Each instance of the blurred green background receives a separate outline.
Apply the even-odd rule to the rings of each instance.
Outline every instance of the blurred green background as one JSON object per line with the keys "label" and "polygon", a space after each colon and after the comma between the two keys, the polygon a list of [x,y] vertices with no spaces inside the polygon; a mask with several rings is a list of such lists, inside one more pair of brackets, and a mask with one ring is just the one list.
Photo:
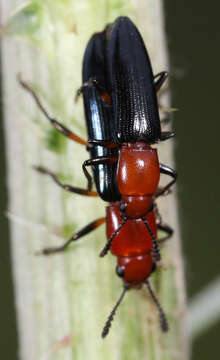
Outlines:
{"label": "blurred green background", "polygon": [[[219,22],[219,4],[216,0],[211,2],[209,8],[207,3],[196,0],[190,2],[164,1],[167,35],[171,66],[170,76],[172,93],[172,105],[180,110],[174,115],[174,127],[177,134],[175,147],[176,167],[179,173],[178,186],[184,256],[185,260],[186,278],[189,300],[199,291],[212,281],[219,273],[219,254],[220,244],[218,228],[220,208],[220,172],[218,164],[220,155],[217,144],[220,131],[219,106],[219,67],[220,61],[219,38],[220,33]],[[0,229],[2,236],[0,259],[1,268],[0,275],[1,292],[0,301],[0,325],[1,329],[0,344],[2,358],[8,360],[18,360],[15,318],[13,300],[9,251],[9,229],[7,220],[5,216],[0,216]],[[207,358],[217,358],[219,345],[220,322],[208,330],[194,342],[192,360],[207,360]],[[1,193],[0,202],[2,215],[7,208],[7,203],[3,130],[2,122],[0,122],[0,129],[1,133],[0,146],[1,165],[0,170]]]}

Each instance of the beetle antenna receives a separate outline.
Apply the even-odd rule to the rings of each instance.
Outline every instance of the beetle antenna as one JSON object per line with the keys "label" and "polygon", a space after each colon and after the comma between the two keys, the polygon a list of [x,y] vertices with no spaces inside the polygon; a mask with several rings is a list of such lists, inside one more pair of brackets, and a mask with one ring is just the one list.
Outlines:
{"label": "beetle antenna", "polygon": [[160,325],[163,332],[167,332],[169,328],[168,329],[168,325],[167,321],[166,316],[162,308],[156,295],[152,289],[148,279],[145,282],[149,292],[157,308],[159,313]]}
{"label": "beetle antenna", "polygon": [[148,220],[147,222],[146,218],[142,218],[143,221],[148,231],[149,232],[153,242],[153,247],[152,249],[153,257],[156,262],[160,261],[161,258],[157,239],[152,230],[150,226],[149,225]]}
{"label": "beetle antenna", "polygon": [[111,246],[112,242],[114,238],[120,230],[125,223],[126,223],[127,219],[128,218],[124,217],[121,223],[118,227],[112,234],[110,238],[108,239],[106,244],[103,249],[100,253],[99,255],[100,257],[104,257],[108,252]]}
{"label": "beetle antenna", "polygon": [[111,325],[112,322],[114,318],[115,312],[116,314],[117,309],[122,301],[124,297],[126,292],[129,288],[129,287],[124,286],[124,288],[119,298],[110,314],[106,322],[101,334],[102,338],[104,338],[108,335]]}

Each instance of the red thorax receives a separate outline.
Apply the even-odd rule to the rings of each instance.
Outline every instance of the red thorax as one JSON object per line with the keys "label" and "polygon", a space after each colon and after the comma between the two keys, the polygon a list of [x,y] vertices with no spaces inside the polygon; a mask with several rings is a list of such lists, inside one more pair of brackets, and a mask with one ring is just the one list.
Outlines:
{"label": "red thorax", "polygon": [[119,191],[122,196],[122,201],[120,201],[126,205],[125,215],[131,218],[139,218],[144,216],[150,208],[152,202],[152,198],[155,193],[158,186],[160,175],[160,171],[157,150],[151,148],[148,144],[141,142],[135,143],[124,143],[119,153],[117,173],[117,182]]}

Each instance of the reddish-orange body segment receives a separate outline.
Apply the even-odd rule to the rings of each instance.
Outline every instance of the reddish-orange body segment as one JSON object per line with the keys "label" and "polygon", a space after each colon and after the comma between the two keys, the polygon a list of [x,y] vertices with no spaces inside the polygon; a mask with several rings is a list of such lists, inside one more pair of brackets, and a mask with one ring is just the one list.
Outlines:
{"label": "reddish-orange body segment", "polygon": [[119,190],[122,196],[122,201],[126,206],[126,210],[125,214],[130,218],[140,218],[144,216],[150,208],[152,202],[152,198],[157,189],[160,177],[160,170],[157,152],[157,150],[150,147],[150,145],[142,142],[137,142],[135,143],[127,143],[123,144],[119,152],[118,166],[117,171],[117,182]]}
{"label": "reddish-orange body segment", "polygon": [[148,195],[152,196],[155,192],[157,188],[159,182],[160,174],[159,163],[156,149],[152,149],[148,144],[141,142],[135,143],[129,143],[123,144],[119,154],[117,174],[117,181],[119,190],[122,195],[144,196]]}
{"label": "reddish-orange body segment", "polygon": [[[139,255],[152,250],[152,238],[146,228],[146,227],[141,219],[129,219],[124,225],[119,232],[114,238],[111,245],[111,251],[114,255],[119,256],[130,256]],[[112,203],[107,209],[107,237],[109,238],[114,231],[118,228],[122,220],[120,213],[120,202],[116,203]],[[158,233],[155,219],[155,214],[152,210],[146,217],[147,220],[154,234]]]}
{"label": "reddish-orange body segment", "polygon": [[118,275],[123,277],[123,281],[131,286],[135,286],[145,281],[150,275],[153,269],[154,261],[152,254],[153,248],[153,243],[157,238],[156,212],[153,208],[153,197],[158,186],[160,175],[160,168],[156,149],[152,149],[149,144],[143,142],[123,143],[119,151],[117,170],[117,180],[118,188],[121,194],[121,201],[112,203],[107,208],[107,238],[113,237],[110,248],[112,253],[118,257],[117,264]]}
{"label": "reddish-orange body segment", "polygon": [[[119,232],[115,236],[111,245],[111,252],[118,257],[117,263],[124,272],[123,278],[124,282],[133,285],[141,283],[149,277],[152,271],[153,265],[153,260],[151,255],[153,244],[152,238],[145,225],[142,219],[128,219]],[[119,226],[122,220],[120,210],[120,202],[110,204],[107,208],[107,237],[109,238]],[[156,215],[154,209],[145,216],[152,231],[156,238],[157,234]]]}
{"label": "reddish-orange body segment", "polygon": [[152,272],[153,266],[153,262],[152,257],[150,253],[146,254],[132,257],[118,257],[118,261],[117,262],[120,267],[124,268],[124,274],[123,279],[125,283],[128,283],[133,285],[134,286],[142,283],[149,277]]}

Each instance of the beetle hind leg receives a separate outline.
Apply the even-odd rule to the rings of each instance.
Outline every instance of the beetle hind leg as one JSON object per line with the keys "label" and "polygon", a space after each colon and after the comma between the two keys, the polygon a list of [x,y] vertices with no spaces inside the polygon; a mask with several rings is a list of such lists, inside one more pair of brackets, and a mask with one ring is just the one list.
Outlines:
{"label": "beetle hind leg", "polygon": [[76,241],[82,237],[86,235],[97,228],[101,225],[106,221],[106,217],[102,217],[90,223],[77,232],[67,241],[62,245],[61,246],[45,248],[37,252],[36,255],[49,255],[54,254],[59,252],[63,252],[73,241]]}

